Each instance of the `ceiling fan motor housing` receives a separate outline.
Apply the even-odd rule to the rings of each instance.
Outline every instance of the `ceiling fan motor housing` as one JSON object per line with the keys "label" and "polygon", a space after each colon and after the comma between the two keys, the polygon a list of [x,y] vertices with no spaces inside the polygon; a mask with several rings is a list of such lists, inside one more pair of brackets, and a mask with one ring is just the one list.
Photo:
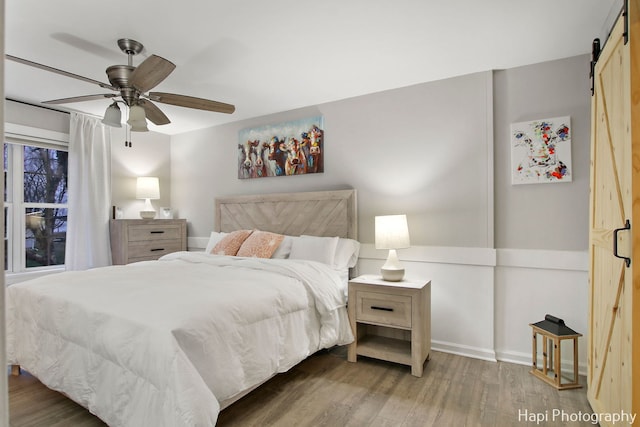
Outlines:
{"label": "ceiling fan motor housing", "polygon": [[135,69],[135,67],[126,65],[114,65],[107,68],[106,71],[110,84],[119,90],[124,100],[127,105],[132,105],[139,96],[139,94],[129,83],[131,74]]}

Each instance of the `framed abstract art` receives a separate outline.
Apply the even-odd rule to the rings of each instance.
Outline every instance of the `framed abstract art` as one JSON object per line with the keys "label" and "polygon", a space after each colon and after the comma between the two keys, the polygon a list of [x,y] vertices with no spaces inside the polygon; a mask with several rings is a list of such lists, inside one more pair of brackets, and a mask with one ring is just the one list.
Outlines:
{"label": "framed abstract art", "polygon": [[512,184],[555,183],[572,181],[571,146],[571,128],[569,116],[565,116],[511,124],[511,172]]}

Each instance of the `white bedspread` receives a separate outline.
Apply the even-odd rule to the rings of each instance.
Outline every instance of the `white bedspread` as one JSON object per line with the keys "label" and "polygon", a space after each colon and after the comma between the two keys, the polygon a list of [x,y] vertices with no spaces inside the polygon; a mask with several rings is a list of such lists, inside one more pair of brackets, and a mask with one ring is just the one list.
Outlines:
{"label": "white bedspread", "polygon": [[223,257],[190,252],[180,252],[165,256],[161,260],[75,272],[66,272],[7,287],[7,342],[9,363],[19,364],[51,388],[63,392],[112,426],[191,426],[213,426],[216,422],[221,402],[267,379],[276,373],[286,371],[317,350],[351,342],[352,338],[345,307],[344,285],[338,274],[324,265],[310,261]]}

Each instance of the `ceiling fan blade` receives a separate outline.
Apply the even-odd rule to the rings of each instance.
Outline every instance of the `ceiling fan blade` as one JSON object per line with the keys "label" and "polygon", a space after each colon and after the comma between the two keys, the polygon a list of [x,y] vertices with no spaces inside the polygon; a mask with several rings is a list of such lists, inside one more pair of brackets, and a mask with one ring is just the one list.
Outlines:
{"label": "ceiling fan blade", "polygon": [[182,95],[158,92],[152,92],[148,94],[149,99],[154,101],[183,107],[232,114],[235,110],[235,106],[230,104],[205,99]]}
{"label": "ceiling fan blade", "polygon": [[79,75],[55,68],[28,60],[10,55],[6,54],[5,57],[10,60],[19,63],[62,75],[90,83],[95,84],[103,88],[112,90],[117,91],[117,89],[110,85],[96,80],[85,77]]}
{"label": "ceiling fan blade", "polygon": [[148,119],[156,125],[163,125],[171,123],[167,116],[154,104],[148,100],[140,99],[139,104],[145,111],[146,118]]}
{"label": "ceiling fan blade", "polygon": [[109,98],[114,98],[120,95],[114,94],[95,94],[93,95],[88,95],[73,97],[51,100],[42,102],[45,104],[59,104],[79,102],[95,100]]}
{"label": "ceiling fan blade", "polygon": [[152,55],[146,59],[135,69],[131,75],[130,80],[131,85],[139,91],[143,93],[154,87],[166,78],[176,67],[173,63],[157,55]]}

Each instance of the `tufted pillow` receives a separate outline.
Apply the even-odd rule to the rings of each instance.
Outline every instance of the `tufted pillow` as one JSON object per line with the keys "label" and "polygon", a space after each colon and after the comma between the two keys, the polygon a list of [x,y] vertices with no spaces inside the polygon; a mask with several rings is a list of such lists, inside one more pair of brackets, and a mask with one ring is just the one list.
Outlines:
{"label": "tufted pillow", "polygon": [[215,255],[224,255],[235,256],[243,243],[252,233],[253,230],[237,230],[228,234],[221,239],[214,247],[211,253]]}
{"label": "tufted pillow", "polygon": [[284,235],[258,230],[254,230],[253,232],[242,244],[236,255],[243,257],[247,257],[270,258],[284,239]]}

